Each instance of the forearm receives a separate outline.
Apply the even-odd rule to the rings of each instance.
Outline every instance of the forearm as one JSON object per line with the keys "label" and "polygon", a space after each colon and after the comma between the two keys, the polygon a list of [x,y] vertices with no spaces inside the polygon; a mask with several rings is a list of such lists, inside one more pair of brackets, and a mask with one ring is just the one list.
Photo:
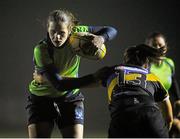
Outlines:
{"label": "forearm", "polygon": [[45,72],[44,74],[47,79],[52,85],[55,88],[59,91],[63,91],[75,89],[80,88],[88,87],[93,85],[94,84],[98,84],[98,83],[94,77],[94,76],[90,74],[82,77],[80,78],[62,78],[58,75],[52,74],[47,73],[49,72]]}
{"label": "forearm", "polygon": [[102,36],[103,37],[105,41],[109,41],[116,37],[117,33],[117,30],[115,28],[108,26],[101,26],[103,27],[99,26],[100,27],[96,26],[98,27],[94,26],[90,26],[89,29],[90,33],[92,33],[96,35]]}
{"label": "forearm", "polygon": [[79,78],[69,78],[63,77],[63,78],[58,74],[57,74],[56,70],[53,65],[48,65],[47,67],[43,68],[43,72],[40,74],[39,74],[35,71],[33,74],[33,76],[36,82],[41,83],[47,82],[47,81],[56,89],[60,91],[72,90],[73,89],[87,87],[96,87],[94,86],[99,84],[99,83],[98,79],[92,74],[87,75]]}
{"label": "forearm", "polygon": [[71,90],[74,89],[81,88],[96,87],[93,85],[97,85],[98,83],[98,82],[94,77],[94,76],[90,74],[79,78],[67,78],[59,81],[59,83],[57,87],[56,88],[61,91]]}
{"label": "forearm", "polygon": [[168,125],[169,130],[170,129],[172,125],[173,119],[173,113],[171,103],[169,99],[169,98],[166,99],[161,103],[162,105],[161,104],[163,112],[165,117],[165,119]]}

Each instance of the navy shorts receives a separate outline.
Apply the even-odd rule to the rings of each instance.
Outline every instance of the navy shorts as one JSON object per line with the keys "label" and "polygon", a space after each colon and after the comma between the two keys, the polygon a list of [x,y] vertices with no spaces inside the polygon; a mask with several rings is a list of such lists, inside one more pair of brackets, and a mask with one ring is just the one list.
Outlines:
{"label": "navy shorts", "polygon": [[168,129],[165,122],[163,117],[158,107],[157,107],[155,102],[148,96],[122,96],[118,98],[113,100],[113,101],[110,105],[111,116],[111,120],[109,130],[109,135],[108,133],[109,138],[167,138],[169,137],[168,133]]}
{"label": "navy shorts", "polygon": [[84,107],[83,102],[84,98],[80,92],[79,94],[75,95],[68,100],[62,97],[56,98],[52,98],[44,96],[38,96],[31,94],[28,97],[27,105],[26,108],[28,117],[28,125],[35,123],[35,124],[39,122],[56,122],[58,126],[60,129],[71,125],[79,124],[83,124],[84,122]]}
{"label": "navy shorts", "polygon": [[126,109],[122,110],[119,111],[119,115],[116,115],[111,121],[109,129],[109,135],[108,133],[109,138],[154,138],[167,138],[169,137],[168,132],[168,130],[165,124],[165,122],[161,114],[160,110],[155,107],[149,106],[142,107],[136,108],[130,107]]}

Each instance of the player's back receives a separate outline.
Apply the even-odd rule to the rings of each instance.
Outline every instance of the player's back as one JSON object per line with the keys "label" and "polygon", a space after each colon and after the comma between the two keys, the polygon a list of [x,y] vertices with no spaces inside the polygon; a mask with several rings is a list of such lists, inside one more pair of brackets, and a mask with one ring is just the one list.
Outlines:
{"label": "player's back", "polygon": [[150,97],[154,100],[155,98],[155,101],[161,101],[166,95],[167,97],[167,92],[165,91],[158,78],[153,74],[148,72],[148,70],[140,67],[134,66],[125,65],[115,66],[116,72],[115,72],[109,76],[106,82],[106,84],[108,91],[109,102],[111,103],[112,99],[118,98],[121,96],[146,96]]}
{"label": "player's back", "polygon": [[146,90],[147,84],[147,80],[146,80],[148,72],[147,70],[139,67],[121,65],[115,67],[116,71],[116,72],[111,75],[108,79],[107,81],[107,85],[109,97],[110,101],[111,99],[111,98],[122,95],[147,95],[149,94],[145,92]]}

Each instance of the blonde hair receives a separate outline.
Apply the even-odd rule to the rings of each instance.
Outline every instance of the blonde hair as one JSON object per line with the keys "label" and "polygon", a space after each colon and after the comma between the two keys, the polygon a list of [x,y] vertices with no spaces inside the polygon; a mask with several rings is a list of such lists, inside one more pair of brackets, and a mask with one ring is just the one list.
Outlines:
{"label": "blonde hair", "polygon": [[63,22],[68,24],[69,31],[70,29],[71,31],[73,27],[77,25],[78,25],[79,21],[77,19],[72,13],[67,10],[66,10],[58,9],[60,10],[55,10],[49,13],[49,15],[47,19],[47,27],[49,27],[49,23],[52,22],[59,23],[57,24],[62,23],[63,23]]}

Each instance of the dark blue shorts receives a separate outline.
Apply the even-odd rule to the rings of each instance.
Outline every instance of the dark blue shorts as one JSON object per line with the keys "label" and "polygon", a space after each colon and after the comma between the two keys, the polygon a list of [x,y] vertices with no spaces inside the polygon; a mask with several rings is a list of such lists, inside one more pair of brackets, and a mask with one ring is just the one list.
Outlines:
{"label": "dark blue shorts", "polygon": [[108,133],[109,138],[167,138],[169,137],[168,132],[168,130],[165,124],[165,122],[159,109],[156,108],[158,107],[148,106],[140,106],[142,107],[136,106],[130,106],[130,107],[119,109],[118,114],[114,117],[111,120],[109,130],[109,135]]}
{"label": "dark blue shorts", "polygon": [[83,124],[84,122],[84,108],[83,101],[84,99],[81,93],[78,94],[72,97],[68,100],[63,98],[63,97],[56,98],[52,98],[44,96],[38,96],[31,94],[28,96],[28,100],[26,108],[28,117],[28,125],[31,124],[41,122],[56,122],[58,126],[60,129],[71,125],[79,124]]}

